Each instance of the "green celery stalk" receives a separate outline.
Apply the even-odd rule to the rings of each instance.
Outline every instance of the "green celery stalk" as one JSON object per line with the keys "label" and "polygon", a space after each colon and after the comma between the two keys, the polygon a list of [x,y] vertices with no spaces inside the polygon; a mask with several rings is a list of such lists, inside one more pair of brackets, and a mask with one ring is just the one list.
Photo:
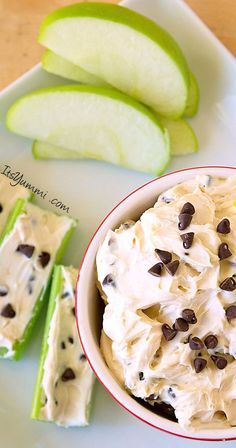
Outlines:
{"label": "green celery stalk", "polygon": [[10,234],[11,231],[14,227],[15,223],[17,219],[20,214],[24,213],[24,208],[27,202],[25,199],[19,198],[21,199],[17,199],[17,200],[14,207],[10,213],[6,224],[4,229],[0,236],[0,246],[7,235]]}
{"label": "green celery stalk", "polygon": [[52,282],[46,319],[43,339],[41,353],[38,370],[34,393],[31,415],[31,419],[39,419],[39,417],[41,406],[42,386],[42,382],[44,369],[44,365],[48,349],[48,344],[47,340],[50,327],[51,320],[53,315],[56,303],[55,299],[58,295],[62,287],[62,275],[60,266],[55,266],[53,273]]}
{"label": "green celery stalk", "polygon": [[[42,386],[44,371],[44,366],[48,351],[49,346],[48,343],[48,337],[50,329],[51,320],[52,320],[56,305],[57,301],[56,300],[57,298],[63,290],[63,274],[62,270],[63,266],[55,266],[53,272],[52,283],[49,300],[47,313],[43,338],[38,370],[35,386],[31,412],[31,418],[35,420],[44,420],[40,415],[41,408],[43,405],[42,400],[43,394],[43,390]],[[94,389],[92,383],[91,385],[89,401],[86,405],[86,416],[88,422],[89,420],[90,414],[93,400],[92,393]]]}

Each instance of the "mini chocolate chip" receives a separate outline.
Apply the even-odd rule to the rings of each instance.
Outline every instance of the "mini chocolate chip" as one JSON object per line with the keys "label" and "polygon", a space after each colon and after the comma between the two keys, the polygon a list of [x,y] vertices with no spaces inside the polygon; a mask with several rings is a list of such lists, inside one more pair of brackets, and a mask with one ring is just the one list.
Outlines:
{"label": "mini chocolate chip", "polygon": [[219,286],[222,290],[229,291],[234,291],[236,288],[236,284],[235,280],[231,277],[229,277],[227,278],[221,282]]}
{"label": "mini chocolate chip", "polygon": [[3,207],[1,203],[0,206],[0,214],[3,210]]}
{"label": "mini chocolate chip", "polygon": [[61,344],[61,349],[64,349],[62,350],[66,349],[66,346],[64,341],[62,341]]}
{"label": "mini chocolate chip", "polygon": [[204,341],[205,345],[208,349],[213,349],[217,346],[218,342],[218,340],[216,336],[212,334],[211,334],[207,336]]}
{"label": "mini chocolate chip", "polygon": [[177,318],[174,324],[174,329],[178,330],[176,331],[180,331],[184,332],[188,331],[189,327],[189,326],[188,322],[185,319],[181,318]]}
{"label": "mini chocolate chip", "polygon": [[29,280],[31,282],[32,282],[36,279],[35,275],[31,274],[33,275],[30,275]]}
{"label": "mini chocolate chip", "polygon": [[3,297],[7,295],[8,293],[8,289],[5,285],[1,285],[0,288],[0,297]]}
{"label": "mini chocolate chip", "polygon": [[28,293],[30,296],[33,292],[33,288],[31,284],[32,283],[28,283],[27,288]]}
{"label": "mini chocolate chip", "polygon": [[226,234],[230,233],[230,221],[226,218],[225,218],[220,221],[220,222],[217,226],[217,232],[219,233]]}
{"label": "mini chocolate chip", "polygon": [[148,273],[149,273],[154,276],[159,277],[161,276],[162,266],[163,268],[163,264],[164,263],[160,262],[156,264],[151,267],[148,271]]}
{"label": "mini chocolate chip", "polygon": [[227,319],[230,320],[236,318],[236,306],[234,305],[232,305],[228,307],[225,311]]}
{"label": "mini chocolate chip", "polygon": [[192,215],[185,213],[181,213],[178,218],[179,219],[178,228],[181,230],[185,230],[190,224],[192,220]]}
{"label": "mini chocolate chip", "polygon": [[171,262],[166,265],[166,269],[169,274],[173,276],[174,276],[179,266],[179,261],[177,260],[175,260]]}
{"label": "mini chocolate chip", "polygon": [[135,222],[131,220],[126,222],[125,222],[121,224],[120,228],[123,230],[126,230],[130,228],[131,227],[133,227],[134,223]]}
{"label": "mini chocolate chip", "polygon": [[176,397],[175,393],[174,393],[172,388],[170,387],[169,386],[168,391],[169,396],[173,398],[174,400]]}
{"label": "mini chocolate chip", "polygon": [[50,260],[50,258],[51,258],[49,253],[44,251],[43,250],[39,256],[38,257],[40,265],[41,263],[42,268],[45,268],[48,264]]}
{"label": "mini chocolate chip", "polygon": [[3,317],[10,318],[14,318],[16,314],[16,313],[11,304],[9,302],[8,304],[4,306],[1,312],[1,314]]}
{"label": "mini chocolate chip", "polygon": [[167,324],[163,324],[162,327],[162,331],[164,336],[167,341],[169,341],[173,339],[176,335],[177,334],[177,330],[176,330],[172,328]]}
{"label": "mini chocolate chip", "polygon": [[150,394],[149,396],[145,398],[145,400],[150,401],[152,401],[156,399],[157,397],[158,396],[154,394]]}
{"label": "mini chocolate chip", "polygon": [[54,401],[56,406],[58,406],[58,401],[56,400]]}
{"label": "mini chocolate chip", "polygon": [[68,340],[72,345],[74,342],[74,341],[73,337],[69,336],[68,339]]}
{"label": "mini chocolate chip", "polygon": [[182,316],[187,322],[191,324],[195,324],[197,321],[197,319],[193,310],[191,309],[184,309],[181,314],[182,314]]}
{"label": "mini chocolate chip", "polygon": [[69,292],[65,292],[61,294],[61,299],[63,299],[69,296],[71,294]]}
{"label": "mini chocolate chip", "polygon": [[221,243],[218,249],[218,256],[220,260],[226,259],[227,258],[231,256],[232,254],[228,247],[228,244],[224,243]]}
{"label": "mini chocolate chip", "polygon": [[208,361],[203,358],[201,358],[199,357],[194,359],[194,366],[196,373],[200,373],[206,366]]}
{"label": "mini chocolate chip", "polygon": [[187,204],[186,202],[182,208],[180,213],[182,214],[186,214],[193,215],[195,213],[195,209],[193,205],[189,202],[187,202]]}
{"label": "mini chocolate chip", "polygon": [[113,276],[111,274],[107,274],[109,275],[106,275],[102,283],[103,286],[111,286],[115,287],[115,282]]}
{"label": "mini chocolate chip", "polygon": [[212,355],[211,358],[214,363],[215,364],[217,368],[221,370],[225,368],[227,364],[227,360],[224,357]]}
{"label": "mini chocolate chip", "polygon": [[21,253],[25,255],[27,258],[31,258],[35,249],[36,248],[32,245],[26,244],[19,244],[16,250],[16,251]]}
{"label": "mini chocolate chip", "polygon": [[57,388],[58,384],[58,379],[55,383],[55,388]]}
{"label": "mini chocolate chip", "polygon": [[70,368],[66,368],[61,377],[62,381],[64,382],[75,379],[75,375],[74,371]]}
{"label": "mini chocolate chip", "polygon": [[161,261],[165,264],[169,263],[170,261],[171,263],[172,258],[172,254],[170,252],[158,249],[155,249],[155,251],[158,255]]}
{"label": "mini chocolate chip", "polygon": [[190,338],[189,343],[190,349],[193,350],[199,350],[203,348],[204,346],[204,345],[200,338],[196,337],[192,337],[194,338]]}
{"label": "mini chocolate chip", "polygon": [[81,353],[79,359],[85,361],[86,359],[86,357],[84,353]]}
{"label": "mini chocolate chip", "polygon": [[183,246],[185,249],[189,249],[192,245],[194,237],[194,232],[190,232],[180,235],[181,238],[183,242]]}
{"label": "mini chocolate chip", "polygon": [[72,310],[73,315],[76,316],[75,307],[73,307]]}
{"label": "mini chocolate chip", "polygon": [[189,253],[187,252],[183,253],[187,256],[189,256]]}
{"label": "mini chocolate chip", "polygon": [[200,357],[202,356],[202,353],[200,352],[196,355]]}
{"label": "mini chocolate chip", "polygon": [[144,374],[141,370],[139,373],[139,380],[142,381],[144,380]]}

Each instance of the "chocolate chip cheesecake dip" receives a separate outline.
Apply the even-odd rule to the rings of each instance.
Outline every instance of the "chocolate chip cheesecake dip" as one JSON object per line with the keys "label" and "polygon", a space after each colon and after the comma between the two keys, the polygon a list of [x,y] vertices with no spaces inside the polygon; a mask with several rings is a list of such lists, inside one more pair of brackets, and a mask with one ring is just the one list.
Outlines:
{"label": "chocolate chip cheesecake dip", "polygon": [[137,222],[128,221],[115,230],[109,230],[97,254],[96,260],[99,290],[105,302],[101,340],[101,350],[108,366],[114,375],[130,394],[157,409],[163,408],[178,421],[184,429],[215,428],[224,428],[236,425],[236,216],[236,177],[221,178],[202,175],[177,185],[161,194],[153,207],[144,212]]}

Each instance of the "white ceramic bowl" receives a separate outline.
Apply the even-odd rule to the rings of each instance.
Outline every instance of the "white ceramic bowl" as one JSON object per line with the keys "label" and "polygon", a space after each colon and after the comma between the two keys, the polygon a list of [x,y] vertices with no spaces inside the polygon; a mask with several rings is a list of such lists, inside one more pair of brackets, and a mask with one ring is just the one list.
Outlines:
{"label": "white ceramic bowl", "polygon": [[102,300],[98,298],[96,286],[95,263],[95,259],[98,248],[110,228],[115,229],[123,222],[129,218],[138,219],[143,212],[154,204],[157,198],[160,193],[176,184],[199,174],[206,174],[223,176],[236,175],[236,168],[219,166],[207,166],[187,169],[167,174],[141,186],[126,197],[115,207],[111,211],[102,222],[93,236],[84,255],[77,284],[77,295],[76,308],[77,322],[80,336],[84,351],[93,370],[100,381],[114,399],[133,415],[152,426],[172,434],[184,437],[208,441],[213,440],[227,440],[236,439],[236,428],[218,429],[210,429],[191,432],[183,430],[178,424],[158,415],[147,409],[136,401],[123,389],[120,386],[108,368],[100,352],[99,345],[102,317]]}

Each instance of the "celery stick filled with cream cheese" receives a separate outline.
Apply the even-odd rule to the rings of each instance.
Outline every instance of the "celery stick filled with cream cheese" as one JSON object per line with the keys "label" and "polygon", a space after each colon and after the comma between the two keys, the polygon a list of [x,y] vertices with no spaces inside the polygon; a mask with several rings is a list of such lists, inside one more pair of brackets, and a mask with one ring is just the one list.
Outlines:
{"label": "celery stick filled with cream cheese", "polygon": [[50,296],[41,355],[36,384],[31,416],[34,419],[53,422],[61,426],[67,427],[72,426],[83,426],[88,425],[94,377],[93,373],[84,354],[80,343],[76,325],[75,312],[75,302],[74,293],[78,271],[72,267],[56,266],[54,270],[52,286]]}
{"label": "celery stick filled with cream cheese", "polygon": [[15,209],[9,218],[0,240],[0,353],[0,357],[15,359],[20,357],[26,343],[29,339],[35,322],[38,316],[45,298],[48,285],[54,263],[59,261],[62,255],[76,223],[73,219],[65,216],[60,216],[29,203],[25,204],[22,200],[18,200]]}
{"label": "celery stick filled with cream cheese", "polygon": [[6,175],[0,174],[0,234],[1,234],[6,224],[10,214],[14,210],[17,200],[21,199],[23,201],[31,200],[32,194],[30,191],[25,188],[21,186],[12,186],[11,181]]}

